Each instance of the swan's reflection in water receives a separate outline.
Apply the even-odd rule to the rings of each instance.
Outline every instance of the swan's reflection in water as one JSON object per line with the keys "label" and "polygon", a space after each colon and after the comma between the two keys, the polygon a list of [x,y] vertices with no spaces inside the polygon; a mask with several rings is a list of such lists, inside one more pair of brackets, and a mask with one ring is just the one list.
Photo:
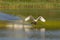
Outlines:
{"label": "swan's reflection in water", "polygon": [[[34,30],[30,30],[29,32],[26,32],[22,30],[12,30],[6,29],[8,30],[0,30],[0,40],[41,40],[41,34],[40,30],[36,30],[38,31]],[[45,34],[45,39],[48,40],[60,40],[60,30],[56,30],[54,31],[46,31]]]}

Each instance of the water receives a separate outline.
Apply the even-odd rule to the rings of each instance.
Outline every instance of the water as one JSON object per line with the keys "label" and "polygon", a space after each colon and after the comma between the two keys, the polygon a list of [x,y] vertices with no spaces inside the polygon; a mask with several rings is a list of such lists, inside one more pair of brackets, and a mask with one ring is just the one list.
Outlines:
{"label": "water", "polygon": [[[15,30],[9,29],[3,30],[4,29],[0,30],[0,40],[43,40],[41,38],[41,34],[40,30],[35,31],[37,30],[31,30],[27,32],[26,30],[26,32],[22,30]],[[46,30],[45,35],[45,40],[60,40],[60,30],[52,30],[54,31],[50,30]]]}
{"label": "water", "polygon": [[23,18],[16,16],[15,16],[8,14],[1,12],[0,13],[0,20],[5,20],[3,21],[8,20],[8,21],[15,20],[21,20]]}

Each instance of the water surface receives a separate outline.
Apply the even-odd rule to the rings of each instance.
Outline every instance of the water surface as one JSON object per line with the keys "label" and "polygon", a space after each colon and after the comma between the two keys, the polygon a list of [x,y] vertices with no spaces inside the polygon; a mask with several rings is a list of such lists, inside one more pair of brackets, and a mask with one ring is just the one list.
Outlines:
{"label": "water surface", "polygon": [[[42,40],[41,35],[41,34],[40,30],[35,31],[37,30],[31,30],[27,32],[28,31],[18,30],[6,29],[7,30],[3,29],[1,30],[0,31],[0,40]],[[60,30],[46,30],[45,35],[45,40],[60,40]]]}

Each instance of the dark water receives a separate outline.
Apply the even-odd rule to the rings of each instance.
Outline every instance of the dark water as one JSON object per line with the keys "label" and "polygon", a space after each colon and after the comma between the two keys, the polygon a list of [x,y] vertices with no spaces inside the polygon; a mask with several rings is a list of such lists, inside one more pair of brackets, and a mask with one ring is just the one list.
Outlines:
{"label": "dark water", "polygon": [[[22,30],[14,30],[8,29],[6,30],[0,30],[0,40],[43,40],[41,37],[41,32],[38,30],[39,31],[31,30],[27,32],[26,32]],[[50,30],[52,31],[46,30],[45,35],[45,40],[60,40],[60,30],[55,30],[54,31]]]}

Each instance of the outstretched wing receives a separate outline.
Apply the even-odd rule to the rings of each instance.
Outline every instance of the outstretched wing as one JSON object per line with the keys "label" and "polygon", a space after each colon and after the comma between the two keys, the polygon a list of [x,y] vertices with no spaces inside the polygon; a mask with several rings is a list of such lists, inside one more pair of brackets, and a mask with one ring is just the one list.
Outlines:
{"label": "outstretched wing", "polygon": [[40,15],[36,20],[35,18],[36,23],[40,18]]}
{"label": "outstretched wing", "polygon": [[29,15],[26,19],[25,17],[25,21],[27,21],[31,18],[30,17]]}
{"label": "outstretched wing", "polygon": [[47,21],[41,16],[40,15],[40,20],[43,22]]}

